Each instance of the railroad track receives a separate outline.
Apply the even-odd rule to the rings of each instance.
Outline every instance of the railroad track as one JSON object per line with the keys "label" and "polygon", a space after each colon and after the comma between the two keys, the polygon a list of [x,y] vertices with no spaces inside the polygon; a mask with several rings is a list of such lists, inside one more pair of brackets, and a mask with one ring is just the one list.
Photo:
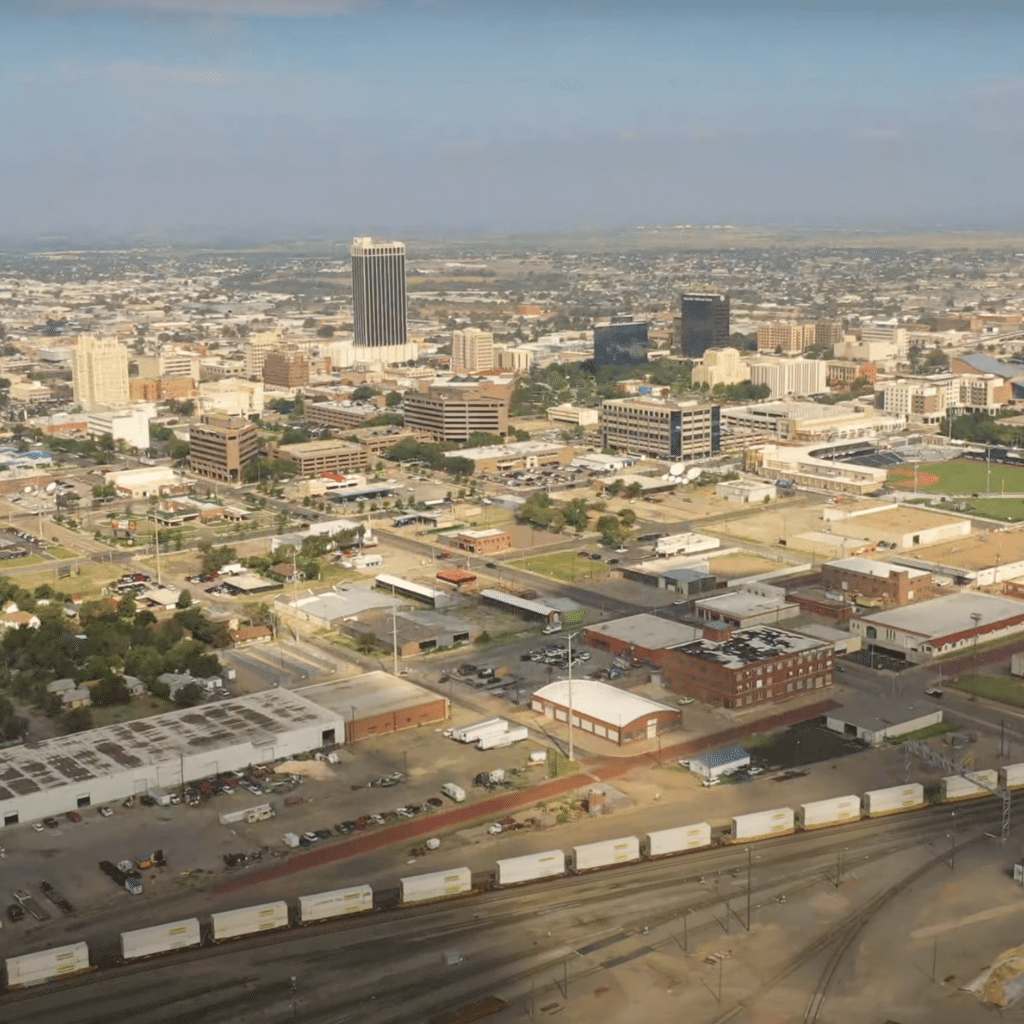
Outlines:
{"label": "railroad track", "polygon": [[[746,867],[745,849],[739,847],[713,850],[511,889],[497,890],[429,906],[402,908],[388,914],[338,920],[170,955],[142,963],[115,966],[112,941],[96,946],[105,970],[60,983],[60,990],[93,986],[106,980],[144,975],[241,951],[260,950],[286,952],[295,942],[320,936],[338,936],[343,942],[330,945],[334,954],[350,950],[358,961],[357,950],[394,939],[416,944],[442,937],[467,941],[476,933],[536,918],[541,913],[577,913],[598,904],[615,923],[609,929],[638,931],[722,906],[728,896],[691,888],[710,877],[734,877]],[[795,895],[830,878],[825,860],[845,848],[860,848],[847,862],[850,869],[937,837],[950,823],[942,807],[754,844],[762,854],[750,892],[760,900],[770,893]],[[420,978],[412,987],[396,986],[383,998],[370,993],[344,1007],[335,1003],[333,1012],[355,1009],[373,996],[374,1019],[401,1020],[411,999],[426,995],[443,1000],[444,977],[426,983]],[[493,968],[503,970],[502,988],[527,980],[549,964],[561,966],[565,944],[556,941],[492,963]],[[957,808],[957,826],[980,829],[999,818],[999,808],[991,801],[977,801]],[[635,903],[640,896],[656,891],[664,898],[664,912],[653,916],[614,906]],[[22,1004],[55,991],[54,985],[0,996],[0,1005]],[[837,939],[838,929],[850,930],[855,922],[845,921],[815,943],[809,957]],[[746,892],[745,886],[730,894],[733,900]],[[806,864],[820,861],[809,873]],[[519,969],[527,958],[532,965]]]}

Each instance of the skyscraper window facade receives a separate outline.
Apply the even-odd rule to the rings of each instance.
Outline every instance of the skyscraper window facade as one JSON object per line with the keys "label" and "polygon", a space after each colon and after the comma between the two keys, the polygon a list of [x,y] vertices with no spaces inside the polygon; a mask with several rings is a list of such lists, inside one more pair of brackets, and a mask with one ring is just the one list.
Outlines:
{"label": "skyscraper window facade", "polygon": [[681,298],[681,316],[680,327],[681,355],[685,357],[701,357],[710,348],[728,346],[730,337],[730,301],[728,295],[721,293],[691,293],[683,292]]}
{"label": "skyscraper window facade", "polygon": [[594,345],[594,362],[597,369],[607,366],[629,366],[647,363],[650,345],[649,336],[649,325],[645,322],[622,321],[613,323],[595,325],[593,329]]}
{"label": "skyscraper window facade", "polygon": [[351,246],[354,342],[356,346],[376,347],[405,345],[407,340],[406,256],[404,243],[375,241],[370,237],[355,237]]}

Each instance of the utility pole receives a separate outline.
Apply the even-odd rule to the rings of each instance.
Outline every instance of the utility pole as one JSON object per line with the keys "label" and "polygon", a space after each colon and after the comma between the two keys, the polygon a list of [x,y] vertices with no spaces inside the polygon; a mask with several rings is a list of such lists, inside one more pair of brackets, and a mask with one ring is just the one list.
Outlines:
{"label": "utility pole", "polygon": [[393,601],[392,608],[393,630],[393,675],[398,675],[397,627],[396,597],[394,584],[392,584],[392,591]]}
{"label": "utility pole", "polygon": [[746,851],[747,853],[747,872],[746,929],[749,933],[751,925],[751,880],[752,858],[752,849],[748,846]]}
{"label": "utility pole", "polygon": [[572,695],[572,667],[573,663],[572,652],[572,638],[578,634],[569,633],[568,638],[568,721],[569,761],[574,762],[573,704]]}
{"label": "utility pole", "polygon": [[159,536],[159,528],[160,526],[159,519],[155,519],[155,543],[156,565],[156,573],[158,586],[162,584],[161,577],[160,559]]}

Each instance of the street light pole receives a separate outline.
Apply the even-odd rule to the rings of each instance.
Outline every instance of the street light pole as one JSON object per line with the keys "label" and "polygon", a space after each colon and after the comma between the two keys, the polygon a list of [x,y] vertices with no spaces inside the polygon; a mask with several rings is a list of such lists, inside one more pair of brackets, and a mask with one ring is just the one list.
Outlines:
{"label": "street light pole", "polygon": [[572,639],[579,634],[570,633],[567,638],[568,644],[568,720],[569,762],[574,762],[573,704],[572,679],[572,668],[573,664],[572,649]]}
{"label": "street light pole", "polygon": [[751,925],[751,879],[752,857],[752,851],[750,847],[747,847],[747,888],[746,929],[749,933]]}

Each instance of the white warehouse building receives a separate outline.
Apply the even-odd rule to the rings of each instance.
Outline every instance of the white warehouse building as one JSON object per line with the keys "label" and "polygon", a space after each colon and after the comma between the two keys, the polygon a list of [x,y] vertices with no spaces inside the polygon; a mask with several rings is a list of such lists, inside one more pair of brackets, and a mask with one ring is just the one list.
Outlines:
{"label": "white warehouse building", "polygon": [[212,775],[345,742],[344,717],[292,692],[276,689],[211,704],[0,750],[0,818],[6,827],[126,798],[156,788],[173,788]]}

